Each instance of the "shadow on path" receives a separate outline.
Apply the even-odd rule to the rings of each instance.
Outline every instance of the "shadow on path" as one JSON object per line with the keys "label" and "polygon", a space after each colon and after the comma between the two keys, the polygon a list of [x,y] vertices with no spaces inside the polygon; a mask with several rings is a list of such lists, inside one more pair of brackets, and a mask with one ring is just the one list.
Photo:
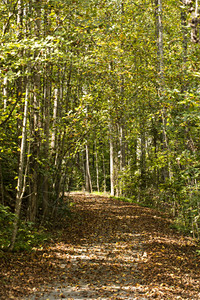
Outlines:
{"label": "shadow on path", "polygon": [[[2,281],[7,289],[9,283],[11,288],[7,293],[7,297],[2,299],[130,299],[200,299],[199,287],[200,283],[200,260],[196,255],[196,245],[192,239],[180,235],[170,229],[170,220],[154,210],[104,197],[75,193],[70,196],[75,205],[73,209],[73,218],[67,230],[63,231],[57,242],[53,243],[47,248],[28,255],[25,264],[24,259],[19,257],[17,263],[12,260],[7,263],[7,273],[3,273]],[[12,271],[14,266],[18,268],[16,275],[12,276]],[[4,292],[2,296],[6,297]]]}

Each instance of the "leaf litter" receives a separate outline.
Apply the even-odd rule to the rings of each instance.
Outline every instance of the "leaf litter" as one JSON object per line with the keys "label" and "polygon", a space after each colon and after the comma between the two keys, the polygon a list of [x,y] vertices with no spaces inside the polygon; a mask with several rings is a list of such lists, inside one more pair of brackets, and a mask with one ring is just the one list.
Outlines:
{"label": "leaf litter", "polygon": [[131,203],[124,202],[104,196],[99,196],[88,194],[74,193],[69,196],[74,203],[72,210],[72,218],[68,226],[59,233],[55,232],[53,240],[42,249],[36,249],[30,253],[6,253],[1,257],[0,266],[0,299],[31,299],[50,299],[145,299],[200,299],[200,256],[197,255],[198,243],[191,238],[184,236],[170,228],[171,221],[169,217],[154,210]]}

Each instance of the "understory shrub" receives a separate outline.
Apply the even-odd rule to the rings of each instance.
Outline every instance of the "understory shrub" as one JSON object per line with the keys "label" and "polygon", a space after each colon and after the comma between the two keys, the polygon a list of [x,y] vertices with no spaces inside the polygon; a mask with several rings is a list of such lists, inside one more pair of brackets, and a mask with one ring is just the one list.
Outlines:
{"label": "understory shrub", "polygon": [[[20,221],[18,231],[17,237],[14,249],[14,251],[18,251],[31,250],[33,246],[37,246],[44,243],[49,237],[49,236],[46,232],[45,228],[43,228],[43,227],[39,229],[33,226],[33,223],[22,221]],[[11,212],[9,207],[6,207],[2,205],[0,205],[0,250],[7,251],[10,245],[13,229],[13,225],[15,218],[15,214]]]}

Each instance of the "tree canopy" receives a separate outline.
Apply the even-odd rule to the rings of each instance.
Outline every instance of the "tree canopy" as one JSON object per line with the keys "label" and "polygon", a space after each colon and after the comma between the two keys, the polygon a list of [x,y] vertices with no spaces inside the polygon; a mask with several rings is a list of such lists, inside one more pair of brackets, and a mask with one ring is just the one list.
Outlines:
{"label": "tree canopy", "polygon": [[0,124],[0,203],[15,212],[14,229],[10,238],[10,248],[14,247],[19,221],[25,219],[33,223],[42,223],[56,218],[62,205],[65,192],[70,190],[107,191],[112,195],[128,197],[152,206],[162,207],[172,212],[176,218],[178,226],[192,232],[194,237],[199,237],[200,213],[199,186],[200,182],[199,147],[199,129],[200,125],[199,108],[200,95],[199,76],[199,12],[198,1],[163,1],[101,0],[68,1],[56,0],[21,0],[13,1],[5,0],[0,2],[0,95],[1,99],[0,108],[1,117]]}

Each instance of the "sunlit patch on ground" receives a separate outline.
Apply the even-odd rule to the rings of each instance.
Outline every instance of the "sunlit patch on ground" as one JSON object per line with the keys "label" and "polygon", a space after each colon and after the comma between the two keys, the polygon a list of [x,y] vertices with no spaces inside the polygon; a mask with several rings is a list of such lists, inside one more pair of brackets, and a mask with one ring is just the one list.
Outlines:
{"label": "sunlit patch on ground", "polygon": [[37,249],[32,253],[15,257],[11,255],[9,260],[5,261],[6,267],[1,271],[4,290],[1,299],[28,299],[32,300],[42,299],[46,300],[67,299],[132,299],[165,299],[169,300],[180,299],[196,300],[200,299],[199,287],[200,283],[200,257],[196,255],[197,244],[191,238],[185,237],[170,229],[170,220],[151,209],[140,207],[135,204],[130,204],[104,197],[80,194],[73,194],[71,199],[75,204],[72,211],[73,217],[69,224],[68,229],[63,230],[57,238],[55,231],[55,241],[43,249]]}

